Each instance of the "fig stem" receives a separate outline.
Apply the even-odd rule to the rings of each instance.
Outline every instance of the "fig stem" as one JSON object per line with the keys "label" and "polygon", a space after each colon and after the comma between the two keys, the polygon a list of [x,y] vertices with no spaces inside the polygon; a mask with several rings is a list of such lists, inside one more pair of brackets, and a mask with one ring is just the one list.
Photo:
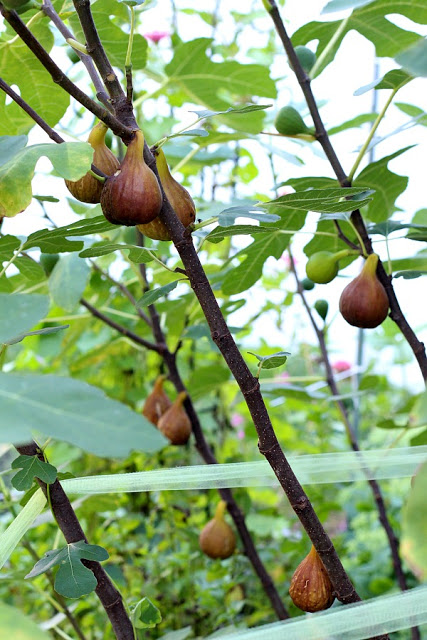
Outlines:
{"label": "fig stem", "polygon": [[357,228],[354,224],[351,218],[350,217],[349,222],[352,228],[355,233],[362,251],[363,256],[366,258],[368,255],[364,242]]}
{"label": "fig stem", "polygon": [[348,249],[344,249],[332,255],[336,263],[337,262],[343,258],[347,257],[351,255],[359,255],[360,252],[355,250]]}
{"label": "fig stem", "polygon": [[87,172],[89,173],[97,180],[102,183],[104,183],[106,179],[106,178],[101,176],[97,174],[91,169]]}
{"label": "fig stem", "polygon": [[351,17],[351,14],[341,22],[331,39],[329,41],[327,45],[323,50],[321,54],[317,57],[316,61],[308,74],[310,79],[314,79],[318,73],[321,69],[324,62],[326,60],[345,31],[347,27],[349,21]]}
{"label": "fig stem", "polygon": [[86,46],[79,42],[73,38],[67,38],[66,41],[72,48],[86,55],[89,55],[89,53]]}
{"label": "fig stem", "polygon": [[225,501],[221,500],[218,504],[216,508],[215,515],[215,519],[222,520],[224,520],[224,516],[226,507],[227,506]]}
{"label": "fig stem", "polygon": [[[40,18],[40,14],[41,14],[45,13],[41,10],[40,10],[30,18],[26,25],[26,26],[29,30],[33,24]],[[12,46],[15,42],[19,41],[20,37],[19,35],[15,35],[9,42],[8,40],[8,46]]]}
{"label": "fig stem", "polygon": [[410,78],[403,81],[395,88],[394,88],[380,113],[378,115],[358,155],[352,167],[348,176],[348,180],[351,182],[373,138],[375,133],[384,117],[387,110],[391,104],[398,90],[408,83],[412,78]]}
{"label": "fig stem", "polygon": [[131,59],[132,55],[133,41],[135,26],[135,15],[134,8],[128,5],[131,20],[130,23],[130,30],[128,44],[127,52],[125,62],[125,69],[132,67]]}

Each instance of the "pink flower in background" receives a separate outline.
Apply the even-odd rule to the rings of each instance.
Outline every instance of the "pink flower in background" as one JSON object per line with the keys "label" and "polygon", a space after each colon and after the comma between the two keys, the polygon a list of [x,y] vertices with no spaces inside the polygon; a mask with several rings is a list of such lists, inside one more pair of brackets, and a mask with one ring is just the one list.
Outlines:
{"label": "pink flower in background", "polygon": [[347,361],[343,360],[338,360],[332,364],[332,367],[336,372],[341,373],[347,371],[352,368],[352,364]]}
{"label": "pink flower in background", "polygon": [[166,31],[154,31],[147,33],[143,34],[145,38],[155,43],[157,43],[161,40],[165,38],[170,36],[170,33]]}
{"label": "pink flower in background", "polygon": [[277,191],[279,197],[286,195],[287,195],[293,192],[292,188],[284,186],[282,186],[278,188]]}
{"label": "pink flower in background", "polygon": [[[291,265],[290,258],[289,254],[286,252],[284,252],[281,257],[281,259],[285,264],[287,268],[290,268]],[[298,264],[298,260],[294,258],[294,264],[296,265]]]}
{"label": "pink flower in background", "polygon": [[233,427],[237,427],[241,426],[244,422],[244,417],[237,413],[233,413],[231,417],[230,422]]}
{"label": "pink flower in background", "polygon": [[281,382],[288,382],[288,378],[290,378],[290,374],[286,371],[283,371],[278,377]]}
{"label": "pink flower in background", "polygon": [[244,430],[239,430],[237,433],[237,438],[240,440],[244,439],[245,435],[245,434]]}

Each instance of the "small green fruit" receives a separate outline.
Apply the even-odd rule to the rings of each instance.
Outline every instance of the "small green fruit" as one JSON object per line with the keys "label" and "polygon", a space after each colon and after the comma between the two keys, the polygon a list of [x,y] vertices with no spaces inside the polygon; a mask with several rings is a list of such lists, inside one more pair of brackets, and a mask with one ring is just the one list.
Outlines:
{"label": "small green fruit", "polygon": [[323,299],[320,299],[315,302],[314,307],[317,312],[321,318],[325,321],[328,312],[328,308],[329,306],[327,301]]}
{"label": "small green fruit", "polygon": [[76,64],[80,59],[76,51],[72,48],[68,49],[67,50],[67,55],[70,61],[74,64]]}
{"label": "small green fruit", "polygon": [[316,61],[316,55],[309,48],[300,45],[295,47],[295,52],[297,56],[302,67],[306,73],[309,73]]}
{"label": "small green fruit", "polygon": [[336,276],[339,269],[335,254],[325,251],[319,251],[311,256],[308,261],[306,267],[306,274],[314,283],[325,284],[331,282]]}
{"label": "small green fruit", "polygon": [[18,14],[21,14],[33,8],[39,9],[40,4],[31,0],[3,0],[3,4],[6,9],[13,10],[17,11]]}
{"label": "small green fruit", "polygon": [[289,136],[293,136],[310,132],[297,110],[290,106],[286,106],[281,108],[277,114],[275,121],[275,127],[279,134]]}
{"label": "small green fruit", "polygon": [[52,254],[42,253],[40,257],[40,263],[44,269],[46,273],[47,276],[49,276],[59,259],[59,255],[57,254]]}
{"label": "small green fruit", "polygon": [[301,282],[302,288],[307,291],[314,289],[315,285],[315,283],[309,278],[304,278]]}

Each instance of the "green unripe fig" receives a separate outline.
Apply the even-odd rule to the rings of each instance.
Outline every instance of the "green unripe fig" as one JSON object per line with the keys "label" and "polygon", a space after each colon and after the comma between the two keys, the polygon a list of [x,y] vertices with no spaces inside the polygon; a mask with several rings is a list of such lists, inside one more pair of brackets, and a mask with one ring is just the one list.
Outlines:
{"label": "green unripe fig", "polygon": [[333,253],[325,251],[320,251],[310,256],[306,266],[306,274],[314,283],[325,284],[331,282],[336,276],[339,269],[337,261],[336,261]]}
{"label": "green unripe fig", "polygon": [[325,321],[328,312],[328,308],[329,306],[327,301],[323,299],[320,299],[315,302],[314,307],[317,312],[321,318]]}
{"label": "green unripe fig", "polygon": [[275,123],[275,127],[279,134],[290,136],[294,136],[300,134],[305,134],[309,132],[309,130],[297,110],[290,106],[287,106],[280,109],[276,116]]}
{"label": "green unripe fig", "polygon": [[58,254],[54,254],[42,253],[40,257],[40,263],[44,269],[46,273],[47,276],[49,276],[59,259],[59,255]]}
{"label": "green unripe fig", "polygon": [[333,253],[326,251],[320,251],[311,255],[306,265],[306,275],[314,282],[320,284],[325,284],[331,282],[337,275],[339,268],[338,263],[340,259],[357,252],[349,250],[343,250],[337,253]]}
{"label": "green unripe fig", "polygon": [[306,73],[309,73],[316,61],[316,57],[315,53],[305,46],[300,45],[295,47],[295,52],[302,67]]}
{"label": "green unripe fig", "polygon": [[76,51],[72,48],[66,50],[68,51],[66,52],[69,59],[73,64],[76,64],[80,59]]}
{"label": "green unripe fig", "polygon": [[40,8],[40,3],[35,2],[32,0],[3,0],[3,4],[5,8],[11,10],[15,10],[19,14],[23,13],[33,8],[38,9]]}
{"label": "green unripe fig", "polygon": [[315,285],[315,283],[309,278],[304,278],[301,282],[302,288],[307,291],[314,289]]}

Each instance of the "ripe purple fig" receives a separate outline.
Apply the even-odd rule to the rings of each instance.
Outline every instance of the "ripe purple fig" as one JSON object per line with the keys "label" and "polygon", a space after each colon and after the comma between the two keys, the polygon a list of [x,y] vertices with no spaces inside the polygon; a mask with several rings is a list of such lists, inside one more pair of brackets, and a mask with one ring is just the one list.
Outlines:
{"label": "ripe purple fig", "polygon": [[191,423],[189,418],[182,405],[187,396],[187,392],[180,392],[174,402],[159,419],[157,424],[158,428],[170,441],[174,445],[183,445],[187,443],[191,434]]}
{"label": "ripe purple fig", "polygon": [[[94,149],[93,164],[108,176],[112,175],[119,168],[120,164],[118,160],[105,144],[105,138],[108,128],[103,122],[99,122],[92,130],[89,136],[88,141]],[[76,181],[64,180],[68,189],[77,200],[88,203],[94,204],[100,202],[101,193],[103,189],[103,183],[95,178],[88,172],[83,177]]]}
{"label": "ripe purple fig", "polygon": [[226,505],[225,501],[220,501],[217,507],[214,518],[207,523],[201,532],[199,538],[200,549],[208,556],[213,559],[225,559],[229,557],[233,554],[236,547],[236,539],[233,531],[229,524],[225,521],[224,516]]}
{"label": "ripe purple fig", "polygon": [[[179,183],[174,179],[169,170],[166,158],[162,149],[157,149],[155,152],[157,168],[162,185],[166,195],[175,212],[182,223],[186,227],[195,221],[196,211],[194,203],[188,191]],[[171,239],[166,226],[158,217],[147,224],[138,225],[138,228],[142,234],[152,239],[166,241]]]}
{"label": "ripe purple fig", "polygon": [[146,400],[142,411],[142,415],[155,425],[157,426],[158,422],[161,417],[173,404],[163,389],[163,384],[166,377],[162,375],[157,378],[153,390]]}
{"label": "ripe purple fig", "polygon": [[380,325],[384,321],[388,314],[389,304],[388,297],[385,289],[376,276],[376,272],[378,261],[378,257],[375,253],[368,256],[361,272],[351,283],[346,286],[341,295],[339,303],[339,308],[342,315],[347,322],[352,325],[361,328],[374,328]]}
{"label": "ripe purple fig", "polygon": [[145,162],[143,155],[144,143],[144,134],[137,129],[135,136],[129,144],[125,157],[119,169],[105,181],[101,196],[101,205],[104,215],[111,223],[132,226],[150,222],[158,216],[162,206],[162,194],[159,184],[155,175]]}
{"label": "ripe purple fig", "polygon": [[330,607],[334,601],[333,586],[323,565],[313,545],[310,552],[298,566],[293,575],[291,580],[289,592],[291,598],[295,605],[303,611],[310,612],[314,612],[326,609]]}

